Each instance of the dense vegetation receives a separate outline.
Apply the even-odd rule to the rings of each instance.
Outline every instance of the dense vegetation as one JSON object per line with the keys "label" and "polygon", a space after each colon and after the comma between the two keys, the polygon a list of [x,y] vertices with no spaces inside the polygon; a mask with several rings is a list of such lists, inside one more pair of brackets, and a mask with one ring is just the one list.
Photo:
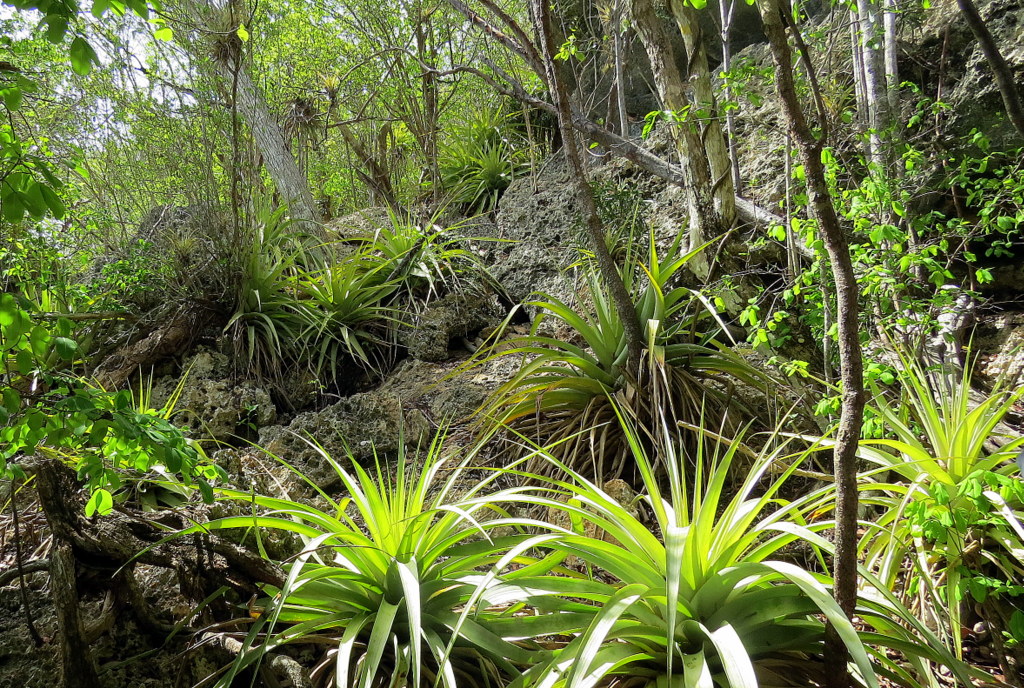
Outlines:
{"label": "dense vegetation", "polygon": [[275,0],[4,0],[0,7],[0,362],[0,639],[0,685],[94,687],[140,685],[577,688],[1024,685],[1024,450],[1019,268],[1024,227],[1024,121],[1019,2],[870,0],[805,6],[784,0],[628,2]]}

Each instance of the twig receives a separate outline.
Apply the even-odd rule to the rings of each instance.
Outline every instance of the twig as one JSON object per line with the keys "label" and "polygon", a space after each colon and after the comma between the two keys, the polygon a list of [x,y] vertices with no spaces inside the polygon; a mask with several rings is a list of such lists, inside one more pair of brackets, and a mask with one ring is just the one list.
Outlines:
{"label": "twig", "polygon": [[17,578],[30,574],[48,570],[50,563],[48,558],[42,558],[24,562],[20,568],[16,566],[4,571],[0,571],[0,588],[4,587],[8,585]]}
{"label": "twig", "polygon": [[[304,668],[294,658],[267,652],[263,656],[268,666],[277,673],[282,674],[291,681],[293,688],[313,688],[312,682]],[[217,633],[207,632],[200,635],[200,641],[218,646],[232,654],[239,655],[245,647],[242,642],[228,635]]]}
{"label": "twig", "polygon": [[42,638],[35,626],[32,616],[27,587],[25,580],[25,569],[23,557],[17,501],[14,478],[11,478],[11,506],[13,517],[17,577],[19,578],[19,584],[25,620],[28,631],[36,647],[40,647],[44,644]]}
{"label": "twig", "polygon": [[34,317],[45,320],[53,320],[64,319],[75,322],[99,320],[120,319],[131,321],[133,322],[139,320],[138,316],[129,313],[112,311],[105,312],[68,313],[50,312],[46,312],[34,314]]}

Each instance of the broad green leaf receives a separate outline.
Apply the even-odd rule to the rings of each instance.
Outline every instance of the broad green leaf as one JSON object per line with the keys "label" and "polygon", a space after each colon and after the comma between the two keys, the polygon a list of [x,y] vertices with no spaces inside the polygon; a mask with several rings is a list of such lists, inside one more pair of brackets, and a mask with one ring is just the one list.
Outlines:
{"label": "broad green leaf", "polygon": [[97,514],[101,516],[108,514],[113,509],[113,499],[111,494],[105,489],[100,489],[96,490],[92,495],[86,506],[85,511],[86,518]]}
{"label": "broad green leaf", "polygon": [[76,354],[78,351],[78,345],[74,340],[66,337],[56,337],[54,340],[54,346],[60,358],[65,361],[70,361],[74,359]]}
{"label": "broad green leaf", "polygon": [[73,71],[80,76],[86,76],[91,72],[93,65],[99,63],[97,55],[91,45],[82,36],[76,36],[71,45],[70,52],[70,57]]}
{"label": "broad green leaf", "polygon": [[41,196],[54,218],[59,219],[63,219],[66,214],[66,207],[62,200],[54,191],[51,187],[44,184],[38,184]]}
{"label": "broad green leaf", "polygon": [[68,17],[56,14],[48,14],[41,20],[40,25],[47,25],[46,34],[47,40],[54,44],[58,44],[62,42],[67,31],[68,27]]}
{"label": "broad green leaf", "polygon": [[1,96],[8,110],[15,111],[21,107],[23,96],[23,92],[21,88],[16,86],[11,86],[0,90],[0,98]]}

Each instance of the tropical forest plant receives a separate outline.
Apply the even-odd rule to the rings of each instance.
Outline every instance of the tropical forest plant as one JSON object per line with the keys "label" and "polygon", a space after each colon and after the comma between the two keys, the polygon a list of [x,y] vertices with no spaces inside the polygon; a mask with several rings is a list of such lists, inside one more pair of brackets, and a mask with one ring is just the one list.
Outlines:
{"label": "tropical forest plant", "polygon": [[372,235],[366,237],[362,250],[368,261],[376,266],[381,280],[392,280],[400,285],[408,297],[411,308],[417,302],[427,302],[459,285],[460,277],[473,268],[479,268],[474,256],[464,246],[464,239],[459,235],[460,223],[444,227],[439,211],[423,221],[388,209],[390,224],[377,227]]}
{"label": "tropical forest plant", "polygon": [[444,435],[441,431],[425,451],[409,456],[401,449],[391,472],[380,459],[373,473],[353,463],[350,471],[333,457],[322,454],[339,475],[348,496],[338,501],[320,490],[326,509],[241,491],[221,490],[222,498],[254,505],[256,515],[222,518],[185,531],[233,528],[273,529],[297,534],[303,541],[302,551],[286,565],[287,579],[281,589],[267,589],[268,597],[258,602],[258,617],[246,636],[241,654],[217,685],[228,687],[243,668],[257,665],[266,653],[288,643],[315,642],[330,648],[313,673],[337,688],[440,685],[446,688],[499,685],[545,652],[513,642],[579,625],[579,618],[571,614],[556,619],[518,613],[533,599],[534,591],[516,584],[516,579],[540,575],[556,567],[562,557],[533,558],[529,552],[558,537],[550,533],[529,535],[517,527],[523,523],[507,517],[501,503],[515,497],[517,488],[489,493],[500,473],[475,481],[466,479],[470,455],[451,466],[441,456]]}
{"label": "tropical forest plant", "polygon": [[[793,501],[781,497],[785,484],[815,448],[793,451],[775,435],[767,441],[770,448],[756,453],[737,440],[717,445],[706,439],[691,460],[677,454],[670,443],[660,447],[662,476],[647,453],[645,436],[620,415],[654,521],[648,524],[634,505],[622,503],[543,449],[539,452],[571,478],[539,487],[536,503],[568,514],[574,530],[552,544],[594,568],[592,578],[565,581],[559,593],[590,602],[591,620],[548,661],[539,663],[511,685],[547,688],[693,686],[697,688],[819,685],[823,679],[822,656],[826,621],[832,624],[849,652],[862,685],[879,686],[878,675],[904,686],[935,685],[927,662],[943,662],[962,680],[970,680],[968,670],[876,580],[871,579],[856,612],[863,625],[856,629],[831,598],[832,578],[821,570],[832,545],[819,534],[830,522],[808,523],[830,490],[818,490]],[[732,464],[741,458],[750,469],[734,494],[728,495]],[[792,562],[794,542],[809,549],[808,570]],[[907,663],[894,658],[902,652]]]}
{"label": "tropical forest plant", "polygon": [[959,374],[937,368],[930,369],[904,355],[898,380],[901,392],[895,404],[876,388],[874,406],[892,438],[862,441],[861,456],[878,467],[866,473],[861,483],[865,500],[881,510],[881,516],[866,524],[861,546],[867,564],[883,582],[912,602],[919,614],[935,623],[959,654],[964,609],[976,602],[997,630],[1024,623],[1022,605],[1014,602],[1024,570],[1020,560],[1024,550],[1024,485],[1015,474],[1020,471],[1015,461],[1024,443],[1024,438],[1003,437],[1003,445],[996,447],[1002,423],[1024,395],[1024,389],[993,391],[985,397],[972,391],[970,365]]}
{"label": "tropical forest plant", "polygon": [[[592,272],[585,277],[590,299],[589,310],[575,309],[557,298],[545,297],[530,303],[541,311],[529,335],[513,340],[513,347],[498,351],[497,356],[523,355],[524,365],[492,398],[485,413],[536,442],[549,445],[571,467],[594,476],[610,478],[623,474],[632,452],[618,425],[612,400],[651,434],[660,431],[656,419],[663,410],[675,421],[697,424],[702,416],[722,415],[730,404],[729,396],[707,383],[718,379],[726,390],[730,379],[761,387],[764,378],[743,359],[713,338],[721,325],[711,304],[698,292],[675,284],[682,269],[704,246],[683,255],[677,242],[661,257],[651,240],[648,264],[639,269],[632,283],[636,313],[648,331],[646,362],[641,371],[626,371],[627,348],[623,324],[605,289]],[[542,474],[551,472],[551,464],[538,463],[530,469]],[[540,333],[543,325],[563,334],[563,339]]]}
{"label": "tropical forest plant", "polygon": [[294,286],[302,301],[297,307],[303,326],[295,338],[302,348],[302,353],[308,358],[315,376],[329,375],[330,380],[337,380],[339,362],[348,358],[371,370],[380,370],[387,351],[381,352],[380,347],[387,344],[386,335],[395,320],[394,309],[386,304],[398,288],[394,281],[382,281],[379,268],[362,256],[352,256],[337,264],[325,265],[314,271],[303,271]]}
{"label": "tropical forest plant", "polygon": [[508,136],[511,129],[508,116],[498,111],[483,111],[465,125],[465,131],[453,142],[444,147],[439,157],[439,168],[442,185],[452,201],[473,212],[486,212],[494,209],[503,192],[516,178],[524,173],[528,166],[528,158],[514,136]]}

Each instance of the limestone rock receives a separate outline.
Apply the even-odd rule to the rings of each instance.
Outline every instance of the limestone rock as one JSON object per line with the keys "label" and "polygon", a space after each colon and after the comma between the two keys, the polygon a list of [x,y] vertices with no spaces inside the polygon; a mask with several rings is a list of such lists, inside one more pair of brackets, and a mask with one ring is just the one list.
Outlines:
{"label": "limestone rock", "polygon": [[271,426],[259,431],[259,445],[272,454],[287,462],[320,487],[334,486],[339,479],[329,463],[311,442],[318,443],[327,454],[344,465],[349,464],[349,458],[360,463],[372,462],[374,454],[387,456],[396,452],[402,438],[407,446],[414,447],[429,436],[430,428],[421,410],[403,404],[403,400],[391,392],[376,390],[371,392],[353,395],[323,409],[298,414],[287,426]]}
{"label": "limestone rock", "polygon": [[1024,380],[1024,313],[1004,313],[979,323],[975,332],[972,346],[974,350],[983,352],[980,356],[974,372],[988,385],[999,384],[1002,389],[1015,390]]}
{"label": "limestone rock", "polygon": [[187,428],[192,437],[210,438],[223,442],[232,443],[242,439],[254,438],[258,428],[276,423],[277,410],[268,392],[253,382],[231,380],[231,362],[224,354],[203,350],[186,360],[183,376],[167,376],[154,383],[150,403],[153,408],[163,408],[181,386],[180,394],[174,406],[174,422]]}
{"label": "limestone rock", "polygon": [[476,227],[481,237],[501,240],[481,242],[479,246],[485,264],[513,301],[520,302],[528,300],[535,292],[545,292],[563,300],[570,300],[574,292],[574,282],[563,270],[580,255],[573,247],[579,245],[583,226],[572,190],[568,169],[556,156],[546,162],[536,176],[517,179],[506,190],[490,234],[482,234],[489,229],[485,226]]}
{"label": "limestone rock", "polygon": [[440,361],[448,359],[452,348],[465,348],[460,340],[470,337],[486,327],[496,324],[501,318],[501,310],[493,297],[464,292],[453,292],[430,304],[424,312],[415,317],[415,322],[409,327],[404,329],[401,335],[402,343],[407,346],[412,357],[424,361]]}

